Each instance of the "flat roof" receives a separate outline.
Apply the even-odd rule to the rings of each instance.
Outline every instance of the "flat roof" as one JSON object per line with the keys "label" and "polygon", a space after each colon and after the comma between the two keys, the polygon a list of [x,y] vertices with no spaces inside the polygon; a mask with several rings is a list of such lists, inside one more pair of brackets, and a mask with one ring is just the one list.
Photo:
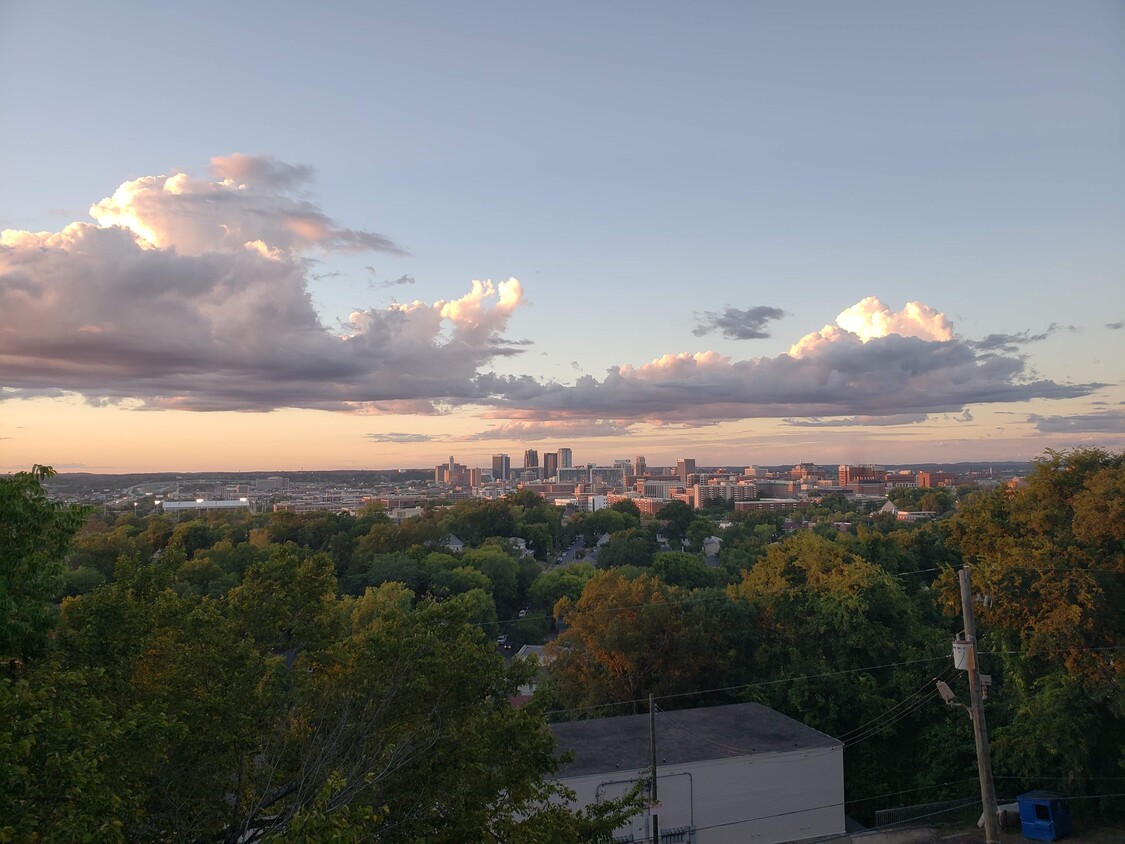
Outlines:
{"label": "flat roof", "polygon": [[[842,746],[842,742],[758,703],[744,703],[674,711],[658,711],[656,715],[657,758],[659,764],[673,765],[750,755]],[[557,740],[559,753],[573,752],[574,760],[561,766],[556,776],[562,778],[645,768],[650,765],[649,714],[640,714],[551,724],[551,728]]]}
{"label": "flat roof", "polygon": [[161,501],[161,506],[168,510],[211,509],[224,509],[249,508],[249,501],[216,500],[190,501],[182,501],[178,500],[168,501]]}

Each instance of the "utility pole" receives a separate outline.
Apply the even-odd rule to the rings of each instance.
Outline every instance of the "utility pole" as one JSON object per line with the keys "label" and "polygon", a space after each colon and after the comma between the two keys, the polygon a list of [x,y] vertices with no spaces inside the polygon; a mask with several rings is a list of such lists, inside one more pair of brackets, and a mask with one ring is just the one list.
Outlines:
{"label": "utility pole", "polygon": [[992,774],[988,736],[983,707],[982,686],[977,661],[975,626],[969,568],[966,564],[960,569],[959,576],[965,638],[968,645],[968,675],[970,690],[972,718],[982,801],[984,813],[984,827],[987,844],[999,844],[1000,838],[995,792]]}
{"label": "utility pole", "polygon": [[660,844],[658,811],[657,776],[657,754],[655,717],[656,711],[653,694],[649,694],[651,764],[650,769],[650,806],[652,825],[652,844]]}

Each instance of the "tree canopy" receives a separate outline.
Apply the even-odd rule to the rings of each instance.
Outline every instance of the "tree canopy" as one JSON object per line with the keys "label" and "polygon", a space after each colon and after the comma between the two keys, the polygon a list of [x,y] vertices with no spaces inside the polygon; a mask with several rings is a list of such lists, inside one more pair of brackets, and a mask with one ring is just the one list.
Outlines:
{"label": "tree canopy", "polygon": [[[992,732],[995,760],[1030,783],[1044,770],[1073,781],[1103,782],[1098,777],[1120,776],[1125,765],[1125,753],[1107,753],[1106,748],[1125,748],[1125,662],[1121,653],[1125,637],[1125,455],[1093,449],[1046,453],[1022,485],[970,496],[950,522],[951,542],[971,565],[978,628],[996,684],[1002,680],[1004,693],[996,698],[1001,711]],[[955,616],[960,607],[957,581],[951,572],[937,582],[948,614]]]}
{"label": "tree canopy", "polygon": [[[352,596],[339,595],[335,559],[287,540],[251,554],[235,585],[214,595],[194,587],[194,564],[206,555],[235,553],[225,530],[173,529],[160,553],[144,557],[134,550],[117,558],[109,580],[54,607],[62,584],[60,561],[84,514],[47,502],[39,482],[48,472],[39,470],[0,481],[0,524],[4,525],[3,653],[19,663],[0,682],[0,841],[156,840],[267,841],[369,840],[402,841],[580,841],[604,836],[636,809],[635,797],[577,813],[558,801],[565,793],[549,777],[557,766],[552,735],[537,707],[513,708],[508,701],[532,669],[520,661],[505,667],[486,630],[496,620],[492,596],[477,586],[441,599],[416,595],[400,581],[413,557],[393,555],[377,560],[383,584]],[[450,572],[495,583],[503,570],[506,588],[517,589],[518,564],[497,547],[474,551]],[[421,566],[447,571],[447,561],[438,555]],[[300,535],[302,522],[290,520],[285,532]],[[331,527],[311,543],[331,544]]]}

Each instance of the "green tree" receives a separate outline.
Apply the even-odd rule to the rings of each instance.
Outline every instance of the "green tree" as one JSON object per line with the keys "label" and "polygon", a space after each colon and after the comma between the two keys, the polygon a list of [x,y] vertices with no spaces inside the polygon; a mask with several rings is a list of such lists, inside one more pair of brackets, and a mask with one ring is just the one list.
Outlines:
{"label": "green tree", "polygon": [[635,519],[639,525],[641,514],[639,509],[635,502],[629,499],[621,499],[610,505],[610,509],[615,510]]}
{"label": "green tree", "polygon": [[371,556],[365,570],[354,572],[341,580],[341,587],[344,592],[355,595],[361,594],[366,587],[379,585],[385,582],[401,582],[413,591],[422,592],[429,586],[424,566],[408,554],[401,552],[394,553],[376,553]]}
{"label": "green tree", "polygon": [[688,589],[698,589],[720,585],[717,571],[709,567],[698,556],[682,552],[662,552],[654,555],[652,565],[652,573],[671,585]]}
{"label": "green tree", "polygon": [[682,501],[671,501],[656,512],[656,519],[663,523],[663,531],[669,542],[675,548],[679,548],[682,541],[686,536],[687,530],[695,516],[694,511],[690,505]]}
{"label": "green tree", "polygon": [[201,520],[191,520],[177,525],[173,530],[168,542],[168,546],[182,548],[189,559],[199,550],[208,549],[222,538],[222,531],[220,525],[210,524]]}
{"label": "green tree", "polygon": [[597,557],[598,566],[602,568],[611,568],[628,565],[647,566],[651,564],[653,556],[657,551],[657,544],[649,531],[636,528],[630,528],[611,535],[608,542],[599,549]]}
{"label": "green tree", "polygon": [[[589,581],[577,603],[562,597],[555,611],[567,627],[548,647],[555,660],[550,665],[550,676],[560,702],[566,707],[621,703],[625,709],[635,711],[646,695],[680,694],[717,684],[727,671],[729,658],[722,630],[703,602],[691,602],[689,593],[663,583],[659,579],[643,574],[629,580],[615,572],[601,572]],[[687,706],[689,697],[678,702]]]}
{"label": "green tree", "polygon": [[483,548],[470,550],[465,552],[462,559],[464,564],[476,569],[486,575],[491,583],[491,589],[497,612],[504,617],[509,617],[516,607],[519,585],[519,563],[497,546]]}
{"label": "green tree", "polygon": [[22,660],[44,653],[48,631],[54,623],[57,611],[54,603],[63,591],[63,567],[61,562],[85,518],[86,509],[49,501],[41,482],[55,474],[49,467],[36,466],[29,472],[21,472],[0,479],[0,664],[12,672]]}
{"label": "green tree", "polygon": [[628,514],[612,508],[604,508],[591,513],[584,514],[577,522],[578,529],[582,534],[587,545],[593,545],[601,535],[615,533],[639,526],[639,518],[633,518]]}
{"label": "green tree", "polygon": [[709,519],[697,516],[693,518],[689,524],[685,533],[685,537],[688,541],[690,549],[696,553],[702,553],[705,540],[715,534],[716,528],[715,524]]}
{"label": "green tree", "polygon": [[[833,736],[865,737],[845,758],[845,773],[851,798],[895,790],[895,784],[919,775],[914,759],[925,758],[926,748],[916,742],[936,710],[903,713],[898,721],[884,717],[934,675],[933,668],[923,661],[948,651],[948,635],[926,623],[899,579],[834,542],[803,530],[770,547],[738,585],[730,587],[731,596],[749,602],[759,619],[761,642],[755,653],[755,670],[759,677],[788,680],[764,687],[771,706]],[[927,770],[922,780],[947,781],[968,773],[959,767],[951,770]],[[969,765],[972,758],[971,732],[963,732],[961,762]],[[892,666],[873,673],[870,666]]]}
{"label": "green tree", "polygon": [[[1030,783],[1038,776],[1064,777],[1092,793],[1108,781],[1097,778],[1122,775],[1125,759],[1104,749],[1125,746],[1125,696],[1121,691],[1124,665],[1119,653],[1125,638],[1125,528],[1120,517],[1125,510],[1125,455],[1093,449],[1047,452],[1021,486],[970,496],[949,523],[950,543],[971,565],[978,631],[994,683],[990,696],[990,729],[997,767]],[[950,571],[936,583],[950,616],[961,614],[957,579]]]}
{"label": "green tree", "polygon": [[587,581],[595,575],[594,567],[585,563],[577,563],[558,568],[542,573],[530,587],[530,596],[535,606],[545,613],[553,613],[556,603],[564,596],[575,602],[581,595]]}

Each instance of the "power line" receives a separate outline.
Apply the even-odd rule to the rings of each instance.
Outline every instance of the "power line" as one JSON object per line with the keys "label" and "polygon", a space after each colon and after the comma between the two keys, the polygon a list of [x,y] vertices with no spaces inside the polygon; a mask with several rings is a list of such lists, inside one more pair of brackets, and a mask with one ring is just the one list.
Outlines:
{"label": "power line", "polygon": [[945,679],[955,668],[949,667],[941,674],[940,678],[935,678],[928,681],[916,691],[884,712],[864,724],[852,729],[837,737],[841,741],[849,742],[855,735],[862,732],[872,725],[881,720],[884,716],[888,715],[898,708],[919,695],[925,693],[928,688],[932,691],[931,685],[937,679]]}
{"label": "power line", "polygon": [[[801,675],[759,682],[702,689],[656,696],[657,701],[729,691],[738,691],[753,688],[757,688],[804,680],[810,680],[888,668],[927,663],[949,658],[948,653],[933,657],[824,673]],[[549,710],[543,714],[548,716],[630,705],[647,702],[647,698],[610,701],[604,703]],[[1054,651],[1045,651],[1040,653],[1054,653],[1098,651],[1113,651],[1123,649],[1125,645],[1100,648],[1073,648]],[[980,651],[980,655],[1018,654],[1022,651]]]}
{"label": "power line", "polygon": [[846,741],[846,745],[851,747],[877,735],[885,729],[913,714],[929,703],[934,698],[938,696],[936,686],[930,693],[896,716],[888,721],[877,724],[865,732]]}
{"label": "power line", "polygon": [[[611,613],[665,606],[679,606],[710,601],[721,601],[730,600],[729,596],[723,594],[683,598],[678,600],[654,602],[640,604],[611,606],[596,608],[581,608],[580,613]],[[1059,567],[1044,569],[1026,566],[1005,566],[1005,570],[1026,570],[1040,572],[1056,572],[1065,571],[1125,573],[1125,571],[1109,568]],[[900,578],[918,574],[948,570],[957,572],[961,567],[948,566],[941,566],[898,573],[883,570],[888,576]],[[491,623],[499,625],[509,625],[527,621],[549,621],[555,618],[552,614],[540,614],[538,615],[526,615],[520,618],[499,620]],[[871,564],[883,568],[876,563]]]}
{"label": "power line", "polygon": [[845,800],[845,804],[854,804],[906,794],[921,791],[926,791],[953,785],[959,785],[970,782],[976,782],[976,777],[965,778],[965,779],[901,790],[899,791],[849,800]]}
{"label": "power line", "polygon": [[961,805],[949,807],[909,818],[865,829],[858,833],[852,832],[846,832],[829,837],[817,839],[817,843],[837,840],[859,834],[865,834],[891,828],[906,823],[910,823],[955,811],[962,811],[978,803],[980,799],[972,798],[964,798],[969,801]]}
{"label": "power line", "polygon": [[1043,654],[1068,653],[1079,652],[1096,652],[1115,651],[1125,649],[1125,644],[1094,647],[1079,647],[1037,650],[1030,652],[1026,652],[1022,650],[982,651],[977,652],[980,655],[1016,655],[1023,654],[1029,656],[1035,656]]}
{"label": "power line", "polygon": [[[765,681],[660,695],[656,697],[657,701],[727,691],[735,691],[752,688],[756,688],[804,680],[810,680],[903,666],[927,663],[950,658],[948,652],[938,656],[843,670],[796,676]],[[616,706],[624,706],[648,701],[640,699],[616,701],[592,705],[551,710],[544,714],[549,715],[583,711]]]}
{"label": "power line", "polygon": [[[698,740],[712,745],[716,747],[743,755],[751,755],[758,752],[752,749],[749,750],[720,742],[699,734],[680,723],[672,716],[675,710],[670,711],[657,708],[658,713],[665,715],[665,719],[661,722],[663,726],[670,726]],[[828,755],[838,751],[838,745],[833,745],[829,747],[810,748],[805,752],[802,758],[807,758]]]}
{"label": "power line", "polygon": [[996,779],[1033,780],[1076,781],[1125,781],[1125,777],[1077,777],[1061,776],[1057,777],[1043,776],[1026,777],[1013,775],[995,776]]}
{"label": "power line", "polygon": [[[855,801],[846,801],[836,803],[748,818],[716,824],[695,827],[696,831],[734,826],[752,822],[831,808],[843,808],[849,803],[862,802],[896,796],[903,794],[940,788],[950,785],[957,785],[976,780],[968,779],[960,781],[955,781],[910,789],[878,795]],[[965,808],[973,804],[969,803],[964,806],[959,806],[945,809],[925,815],[909,819],[910,821]],[[863,832],[874,831],[907,822],[906,820],[871,828]],[[845,833],[831,838],[818,838],[817,841],[827,841],[853,834]]]}

